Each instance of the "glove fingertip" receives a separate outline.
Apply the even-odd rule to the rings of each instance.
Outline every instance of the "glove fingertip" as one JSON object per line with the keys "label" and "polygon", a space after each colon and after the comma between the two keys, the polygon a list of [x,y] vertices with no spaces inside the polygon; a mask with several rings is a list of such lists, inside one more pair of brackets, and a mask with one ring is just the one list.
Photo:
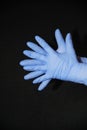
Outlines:
{"label": "glove fingertip", "polygon": [[26,54],[26,50],[25,51],[24,49],[23,54]]}
{"label": "glove fingertip", "polygon": [[43,87],[41,85],[39,88],[38,86],[38,91],[42,91],[43,89]]}
{"label": "glove fingertip", "polygon": [[40,37],[38,35],[35,35],[35,40],[36,40]]}
{"label": "glove fingertip", "polygon": [[71,40],[71,33],[67,33],[66,38],[66,42],[69,40]]}
{"label": "glove fingertip", "polygon": [[22,66],[22,61],[21,62],[20,60],[19,65]]}
{"label": "glove fingertip", "polygon": [[24,80],[27,80],[27,78],[28,77],[24,76]]}
{"label": "glove fingertip", "polygon": [[30,41],[26,42],[26,45],[29,46],[30,42],[28,42]]}
{"label": "glove fingertip", "polygon": [[33,84],[37,84],[36,80],[33,80],[32,84],[33,82]]}
{"label": "glove fingertip", "polygon": [[60,32],[60,29],[58,28],[55,30],[55,34]]}
{"label": "glove fingertip", "polygon": [[[46,82],[42,82],[38,88],[38,91],[41,91],[46,87],[47,83]],[[44,83],[45,83],[45,84],[44,85]]]}
{"label": "glove fingertip", "polygon": [[43,39],[39,36],[37,35],[36,34],[35,39],[38,43],[39,42]]}

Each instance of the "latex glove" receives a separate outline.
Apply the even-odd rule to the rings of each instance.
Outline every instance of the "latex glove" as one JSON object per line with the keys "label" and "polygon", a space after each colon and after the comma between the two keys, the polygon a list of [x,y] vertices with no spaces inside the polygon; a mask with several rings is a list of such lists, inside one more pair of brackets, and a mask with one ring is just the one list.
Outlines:
{"label": "latex glove", "polygon": [[[55,36],[58,47],[56,51],[61,53],[62,52],[66,51],[65,50],[65,45],[63,37],[59,29],[56,29],[55,32]],[[44,49],[43,49],[39,46],[31,42],[27,42],[27,46],[33,50],[34,51],[41,54],[45,55],[45,53],[46,53]],[[38,77],[39,76],[43,74],[44,72],[40,70],[39,71],[37,70],[35,71],[34,71],[24,76],[24,79],[27,80]],[[21,66],[31,66],[36,65],[40,63],[39,61],[27,59],[28,60],[22,60],[20,63]],[[44,81],[39,85],[38,90],[43,90],[48,84],[51,80],[52,79],[49,79]]]}
{"label": "latex glove", "polygon": [[[44,61],[43,63],[41,59],[41,62],[39,58],[39,61],[36,57],[36,60],[34,59],[35,60],[31,60],[27,59],[29,60],[24,60],[20,62],[20,65],[24,66],[24,69],[28,71],[35,71],[33,72],[32,72],[24,76],[26,77],[23,78],[28,79],[34,78],[43,74],[44,74],[44,71],[42,70],[38,70],[37,67],[33,67],[36,65],[38,66],[39,65],[41,67],[40,65],[43,65]],[[58,50],[57,48],[56,52],[63,53],[65,52],[66,46],[65,42],[59,29],[58,28],[55,32],[55,36],[58,46]],[[43,49],[40,47],[32,43],[28,42],[27,45],[33,50],[38,53],[38,52],[43,55],[46,55],[46,52],[44,48]],[[50,81],[52,79],[49,77],[48,79],[44,80],[43,80],[38,89],[39,90],[41,90],[45,88]],[[29,55],[27,55],[27,53],[28,52],[24,51],[24,54],[28,56],[32,58],[35,58],[33,55],[33,57]],[[87,61],[87,58],[83,58],[82,56],[81,60],[84,62]],[[70,40],[69,38],[68,40]]]}
{"label": "latex glove", "polygon": [[[69,33],[66,37],[66,41],[65,42],[66,46],[65,48],[65,52],[61,53],[63,54],[57,52],[50,47],[46,42],[46,41],[41,38],[38,36],[35,37],[36,40],[45,51],[45,55],[40,54],[32,51],[28,51],[26,50],[25,49],[24,54],[27,56],[31,58],[33,58],[41,62],[41,63],[42,64],[44,65],[39,65],[41,64],[35,66],[24,66],[24,70],[31,71],[36,71],[34,70],[43,71],[44,73],[44,75],[34,80],[33,83],[39,83],[45,80],[50,79],[58,79],[67,81],[71,81],[73,80],[72,77],[72,71],[71,71],[74,65],[77,66],[78,66],[78,62],[76,56],[73,46],[70,34]],[[74,71],[76,71],[75,69]]]}

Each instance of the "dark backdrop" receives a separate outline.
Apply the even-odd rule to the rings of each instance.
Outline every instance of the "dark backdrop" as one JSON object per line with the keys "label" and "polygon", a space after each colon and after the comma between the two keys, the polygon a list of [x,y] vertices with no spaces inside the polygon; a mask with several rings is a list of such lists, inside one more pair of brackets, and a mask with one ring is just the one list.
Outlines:
{"label": "dark backdrop", "polygon": [[87,56],[87,16],[86,11],[87,11],[85,3],[67,2],[20,2],[19,3],[12,1],[13,2],[0,3],[0,58],[0,66],[1,64],[0,71],[0,126],[1,130],[5,129],[5,130],[9,129],[14,130],[21,129],[25,130],[27,129],[32,130],[36,129],[41,130],[49,129],[50,130],[66,130],[64,129],[71,130],[83,130],[87,129],[87,86],[70,82],[61,82],[57,80],[52,80],[49,84],[43,91],[39,92],[37,90],[39,84],[33,85],[32,80],[24,81],[23,77],[27,72],[23,71],[23,70],[19,65],[19,61],[26,58],[22,53],[23,49],[28,49],[26,45],[26,41],[35,41],[34,36],[38,34],[42,37],[55,49],[57,48],[54,35],[55,28],[59,28],[60,29],[65,39],[66,33],[71,32],[73,40],[75,49],[78,55]]}

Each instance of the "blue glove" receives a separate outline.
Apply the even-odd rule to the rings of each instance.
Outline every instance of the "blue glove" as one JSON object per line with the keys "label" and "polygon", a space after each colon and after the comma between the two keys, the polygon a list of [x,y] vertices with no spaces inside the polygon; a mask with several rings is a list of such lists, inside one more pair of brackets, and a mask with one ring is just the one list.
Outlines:
{"label": "blue glove", "polygon": [[[55,32],[55,37],[58,45],[58,49],[56,51],[51,48],[46,41],[44,41],[41,37],[37,36],[35,36],[36,41],[40,44],[40,46],[33,44],[35,43],[29,42],[27,43],[28,47],[30,47],[33,51],[26,50],[22,53],[30,58],[33,58],[31,59],[24,60],[20,62],[20,65],[22,65],[24,70],[29,71],[33,71],[25,76],[24,79],[29,79],[34,78],[40,76],[40,77],[35,79],[33,82],[34,83],[38,83],[42,82],[39,87],[38,90],[41,90],[45,88],[52,78],[53,79],[58,79],[62,80],[69,81],[79,82],[79,79],[74,76],[78,69],[79,63],[76,56],[75,49],[74,51],[72,40],[70,34],[67,34],[65,42],[61,34],[59,29],[58,28]],[[86,61],[87,60],[83,58],[80,60],[82,60]]]}
{"label": "blue glove", "polygon": [[[61,33],[59,29],[56,29],[55,34],[55,36],[58,47],[56,51],[61,53],[62,52],[65,50],[65,45],[64,40]],[[33,50],[34,51],[41,54],[45,55],[45,53],[46,53],[44,49],[43,49],[39,46],[31,42],[27,42],[27,46]],[[33,59],[35,60],[26,59],[28,60],[24,60],[20,62],[20,65],[23,66],[31,66],[36,65],[40,63],[40,61]],[[26,80],[34,78],[43,74],[44,72],[40,70],[39,71],[37,70],[35,71],[34,71],[24,76],[25,81]],[[38,89],[39,90],[41,90],[45,88],[51,80],[52,79],[48,79],[48,80],[43,81],[40,85]],[[25,54],[25,51],[24,52]]]}

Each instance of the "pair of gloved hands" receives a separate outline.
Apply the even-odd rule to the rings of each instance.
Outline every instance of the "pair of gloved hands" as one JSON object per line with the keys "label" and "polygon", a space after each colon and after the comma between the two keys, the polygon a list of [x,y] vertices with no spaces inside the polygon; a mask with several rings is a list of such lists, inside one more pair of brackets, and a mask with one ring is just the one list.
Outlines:
{"label": "pair of gloved hands", "polygon": [[[27,46],[33,50],[24,50],[23,53],[25,55],[30,58],[28,59],[22,60],[20,63],[21,66],[23,66],[23,69],[27,71],[31,71],[31,72],[24,76],[25,81],[26,80],[34,78],[37,78],[33,80],[33,82],[34,84],[39,83],[41,83],[39,87],[38,88],[39,91],[44,89],[48,84],[51,80],[52,79],[57,79],[67,81],[71,81],[79,83],[79,79],[74,76],[78,71],[79,62],[74,49],[72,40],[71,35],[70,33],[67,34],[65,40],[64,39],[59,29],[56,29],[55,32],[55,36],[58,47],[59,48],[55,51],[52,47],[50,47],[46,41],[39,36],[35,36],[35,40],[39,43],[40,46],[32,42],[27,42]],[[80,58],[81,62],[87,63],[87,58],[81,57]]]}

